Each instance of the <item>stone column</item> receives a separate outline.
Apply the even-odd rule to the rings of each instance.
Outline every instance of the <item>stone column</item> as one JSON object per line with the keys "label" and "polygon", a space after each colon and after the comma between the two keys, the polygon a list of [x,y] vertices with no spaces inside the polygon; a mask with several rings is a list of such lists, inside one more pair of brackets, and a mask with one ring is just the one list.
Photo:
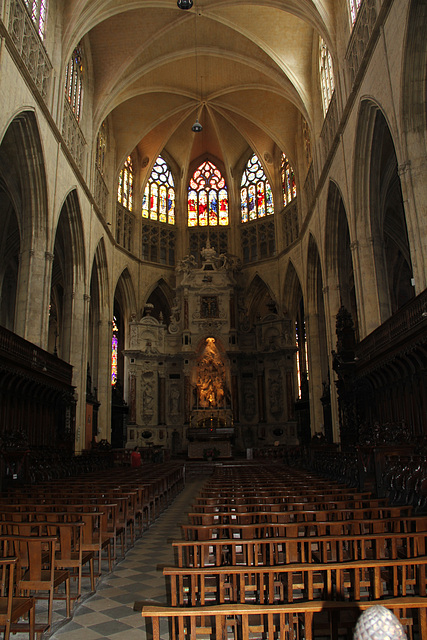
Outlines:
{"label": "stone column", "polygon": [[400,178],[403,202],[408,233],[412,267],[416,294],[418,294],[426,288],[427,284],[427,268],[425,254],[423,250],[422,241],[427,235],[427,222],[425,214],[425,156],[402,163],[398,168],[398,173]]}
{"label": "stone column", "polygon": [[166,409],[165,405],[166,401],[165,380],[165,375],[159,373],[158,386],[158,425],[166,425]]}
{"label": "stone column", "polygon": [[387,277],[385,272],[384,243],[379,236],[359,240],[351,245],[356,291],[356,299],[358,303],[359,315],[359,335],[361,340],[369,334],[390,316],[390,307],[389,294],[387,286]]}
{"label": "stone column", "polygon": [[238,384],[238,380],[237,375],[232,375],[231,382],[232,405],[233,413],[233,422],[240,422],[239,413],[239,403]]}
{"label": "stone column", "polygon": [[265,422],[265,379],[264,372],[258,373],[257,380],[258,404],[258,416],[259,422]]}
{"label": "stone column", "polygon": [[97,387],[97,396],[100,403],[98,422],[98,427],[100,432],[98,438],[111,441],[111,395],[112,391],[111,378],[111,360],[112,338],[112,323],[109,317],[109,313],[103,313],[103,320],[98,321],[98,345],[99,349],[98,358]]}
{"label": "stone column", "polygon": [[129,377],[129,424],[136,424],[136,377],[134,373],[131,373]]}
{"label": "stone column", "polygon": [[70,342],[69,361],[73,368],[73,383],[78,394],[78,401],[76,409],[76,452],[81,451],[84,447],[85,438],[86,412],[86,387],[87,365],[87,334],[90,296],[84,293],[84,286],[80,282],[76,287],[76,291],[73,297],[73,305],[71,305],[72,320],[70,323]]}
{"label": "stone column", "polygon": [[184,419],[185,423],[190,423],[191,407],[191,388],[190,379],[189,375],[185,375],[184,378]]}
{"label": "stone column", "polygon": [[322,358],[320,348],[319,313],[312,313],[308,316],[306,313],[305,319],[307,339],[309,374],[310,406],[310,422],[312,435],[317,431],[323,431],[323,408],[321,403],[321,399],[323,391],[322,378]]}
{"label": "stone column", "polygon": [[331,279],[329,286],[324,287],[323,292],[324,296],[326,329],[327,335],[328,347],[327,351],[330,380],[332,426],[333,442],[339,442],[340,436],[339,415],[337,390],[335,382],[337,378],[336,374],[333,369],[332,350],[336,350],[336,344],[337,340],[336,331],[336,316],[341,305],[340,296],[340,288],[337,279]]}
{"label": "stone column", "polygon": [[15,332],[27,340],[45,349],[47,348],[49,317],[49,308],[53,254],[47,252],[43,249],[24,250],[20,255],[19,271],[15,315]]}

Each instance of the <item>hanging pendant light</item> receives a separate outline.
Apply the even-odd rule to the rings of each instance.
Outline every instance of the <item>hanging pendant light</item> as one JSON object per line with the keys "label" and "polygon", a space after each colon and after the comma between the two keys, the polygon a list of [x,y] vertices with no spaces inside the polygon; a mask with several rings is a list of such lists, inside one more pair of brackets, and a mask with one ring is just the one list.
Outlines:
{"label": "hanging pendant light", "polygon": [[191,9],[193,5],[193,0],[178,0],[177,3],[178,8],[185,10]]}
{"label": "hanging pendant light", "polygon": [[[195,62],[196,70],[195,68],[196,74],[196,89],[197,95],[199,91],[198,84],[198,68],[197,45],[197,10],[194,15],[195,21],[194,25],[195,27]],[[198,116],[195,122],[191,128],[194,133],[200,133],[203,129],[202,125],[198,122]],[[192,0],[188,0],[191,2],[191,6],[193,4]],[[178,1],[179,6],[179,0]]]}
{"label": "hanging pendant light", "polygon": [[192,131],[196,133],[200,133],[201,132],[203,128],[201,124],[199,122],[197,117],[196,120],[194,124],[192,126]]}

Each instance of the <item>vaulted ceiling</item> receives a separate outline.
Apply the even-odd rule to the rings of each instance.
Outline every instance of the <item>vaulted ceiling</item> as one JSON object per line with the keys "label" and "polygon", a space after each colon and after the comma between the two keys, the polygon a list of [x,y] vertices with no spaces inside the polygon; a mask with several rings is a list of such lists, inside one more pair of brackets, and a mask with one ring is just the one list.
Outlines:
{"label": "vaulted ceiling", "polygon": [[[233,171],[249,148],[263,154],[273,154],[277,148],[286,152],[292,161],[295,154],[295,130],[300,112],[310,125],[318,98],[313,69],[317,64],[316,54],[319,33],[329,42],[333,30],[334,0],[195,0],[192,8],[186,12],[178,8],[175,0],[65,0],[64,25],[64,62],[79,41],[89,45],[93,87],[93,109],[96,128],[108,115],[113,124],[118,164],[137,146],[141,159],[148,158],[151,163],[164,148],[177,167],[190,167],[195,160],[207,154],[219,160],[227,171]],[[191,127],[197,117],[204,128],[200,134],[193,133]]]}

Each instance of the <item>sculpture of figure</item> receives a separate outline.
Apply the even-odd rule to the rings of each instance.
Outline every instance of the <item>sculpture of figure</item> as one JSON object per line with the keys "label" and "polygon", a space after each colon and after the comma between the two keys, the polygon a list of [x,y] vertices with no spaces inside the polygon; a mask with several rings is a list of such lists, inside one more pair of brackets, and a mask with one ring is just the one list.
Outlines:
{"label": "sculpture of figure", "polygon": [[224,398],[225,374],[225,368],[215,344],[214,338],[206,338],[206,346],[203,355],[198,365],[198,379],[197,384],[200,406],[204,408],[223,406]]}
{"label": "sculpture of figure", "polygon": [[143,403],[144,411],[148,411],[152,410],[153,406],[153,400],[154,400],[152,384],[150,381],[146,381],[144,385],[143,392]]}
{"label": "sculpture of figure", "polygon": [[179,413],[179,400],[180,396],[178,387],[177,386],[173,386],[170,391],[170,412],[171,414],[175,414]]}
{"label": "sculpture of figure", "polygon": [[244,393],[243,391],[244,399],[244,415],[247,417],[253,417],[255,413],[255,398],[253,386],[251,383],[247,383],[244,388]]}
{"label": "sculpture of figure", "polygon": [[182,258],[178,263],[176,270],[179,272],[182,272],[187,273],[192,269],[197,267],[197,263],[194,256],[192,254],[188,254]]}

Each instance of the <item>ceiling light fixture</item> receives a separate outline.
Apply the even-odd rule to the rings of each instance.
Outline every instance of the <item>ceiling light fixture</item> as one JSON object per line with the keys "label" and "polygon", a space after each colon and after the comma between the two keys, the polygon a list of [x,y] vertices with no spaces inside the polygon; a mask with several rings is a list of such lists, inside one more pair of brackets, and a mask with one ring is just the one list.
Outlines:
{"label": "ceiling light fixture", "polygon": [[[196,83],[196,91],[197,95],[199,94],[198,77],[198,67],[197,44],[197,12],[196,10],[194,15],[195,23],[195,61]],[[194,123],[191,128],[194,133],[200,133],[203,129],[202,125],[200,124],[197,115],[195,123]]]}
{"label": "ceiling light fixture", "polygon": [[178,0],[177,3],[178,8],[185,10],[191,9],[193,5],[193,1],[191,0]]}

